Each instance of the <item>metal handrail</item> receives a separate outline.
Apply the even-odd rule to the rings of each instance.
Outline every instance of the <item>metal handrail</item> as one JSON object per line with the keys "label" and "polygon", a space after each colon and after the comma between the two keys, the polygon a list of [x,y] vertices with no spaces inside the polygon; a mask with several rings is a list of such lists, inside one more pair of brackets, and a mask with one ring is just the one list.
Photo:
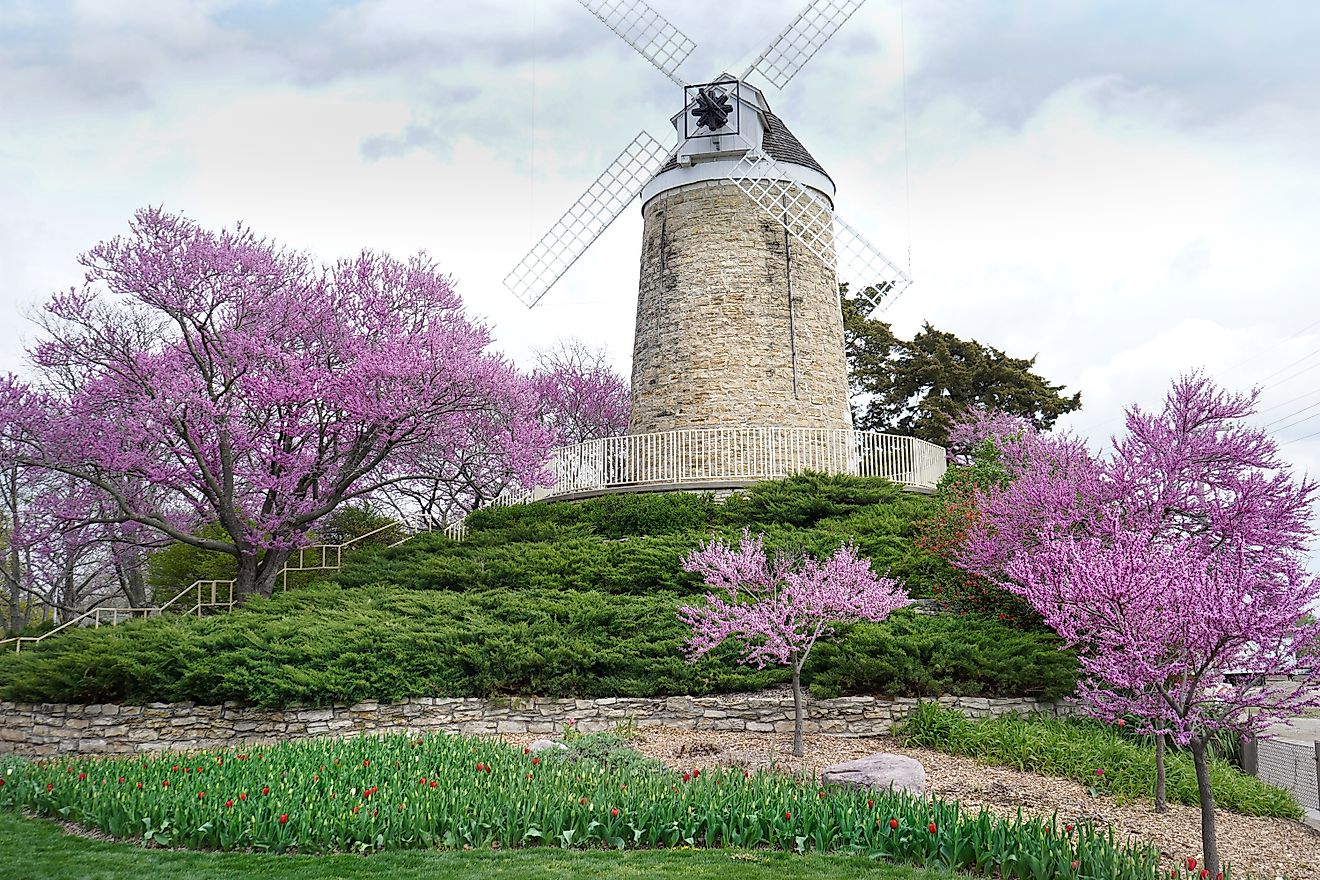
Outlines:
{"label": "metal handrail", "polygon": [[[0,640],[0,647],[13,643],[16,654],[26,645],[36,644],[68,628],[90,620],[93,628],[99,628],[105,616],[111,619],[106,625],[116,625],[124,618],[160,616],[190,595],[196,593],[196,601],[178,613],[201,616],[204,610],[223,608],[231,611],[235,604],[233,589],[237,579],[201,579],[194,582],[160,605],[143,608],[133,608],[98,606],[74,617],[47,632],[31,637],[18,636]],[[299,550],[298,566],[285,565],[276,575],[282,579],[281,591],[287,591],[287,576],[290,571],[337,570],[342,566],[343,550],[363,540],[397,526],[391,523],[338,544],[313,545]],[[320,550],[322,565],[305,565],[305,553]],[[328,564],[331,549],[334,551],[335,565]],[[209,602],[203,591],[209,586]],[[223,590],[227,590],[227,598],[220,599]]]}

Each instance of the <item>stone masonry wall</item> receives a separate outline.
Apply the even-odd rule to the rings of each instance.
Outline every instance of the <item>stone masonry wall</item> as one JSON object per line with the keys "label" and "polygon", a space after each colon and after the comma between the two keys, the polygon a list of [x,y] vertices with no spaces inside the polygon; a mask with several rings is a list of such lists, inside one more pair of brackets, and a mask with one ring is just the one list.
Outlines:
{"label": "stone masonry wall", "polygon": [[[845,429],[850,427],[842,321],[834,272],[795,239],[785,240],[784,227],[764,213],[734,184],[714,181],[675,188],[651,198],[643,208],[644,225],[632,377],[632,434],[717,426],[771,426]],[[792,259],[793,331],[790,337],[787,254]],[[797,344],[798,388],[794,396],[790,338]]]}
{"label": "stone masonry wall", "polygon": [[[371,702],[317,709],[262,710],[234,705],[152,704],[143,706],[0,703],[0,752],[36,756],[79,753],[116,754],[232,746],[238,743],[404,731],[440,731],[470,735],[555,734],[572,718],[583,731],[602,730],[630,722],[639,727],[668,726],[683,729],[789,733],[794,725],[791,694],[786,690],[704,697],[568,699],[522,698],[495,700],[471,698],[421,698],[395,704]],[[805,731],[847,737],[883,735],[918,702],[911,698],[846,697],[807,701]],[[1034,711],[1065,715],[1068,706],[1029,698],[943,697],[939,702],[978,717]]]}

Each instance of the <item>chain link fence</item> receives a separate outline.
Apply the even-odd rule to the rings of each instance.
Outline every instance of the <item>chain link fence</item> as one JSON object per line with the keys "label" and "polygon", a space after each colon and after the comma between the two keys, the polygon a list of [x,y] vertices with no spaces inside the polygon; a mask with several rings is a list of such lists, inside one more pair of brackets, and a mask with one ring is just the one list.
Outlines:
{"label": "chain link fence", "polygon": [[1244,753],[1245,769],[1265,782],[1290,791],[1304,809],[1320,810],[1320,743],[1276,737],[1247,743]]}

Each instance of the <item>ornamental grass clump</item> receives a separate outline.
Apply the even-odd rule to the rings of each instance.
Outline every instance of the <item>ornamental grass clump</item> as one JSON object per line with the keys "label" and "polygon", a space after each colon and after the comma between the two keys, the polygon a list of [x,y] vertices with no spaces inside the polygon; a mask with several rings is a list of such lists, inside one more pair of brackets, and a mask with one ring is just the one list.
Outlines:
{"label": "ornamental grass clump", "polygon": [[1147,880],[1158,868],[1157,854],[1148,847],[1119,846],[1109,833],[1047,821],[1009,821],[985,812],[967,814],[959,805],[841,787],[823,787],[815,780],[733,768],[657,770],[638,762],[598,763],[584,747],[574,755],[530,752],[490,740],[434,735],[397,735],[141,757],[11,762],[0,766],[0,807],[73,822],[118,838],[154,846],[303,853],[370,852],[391,849],[501,849],[538,846],[623,849],[675,847],[773,849],[794,852],[853,852],[891,861],[1008,878],[1077,877],[1089,880]]}
{"label": "ornamental grass clump", "polygon": [[696,660],[732,639],[743,647],[741,662],[763,669],[769,662],[791,667],[795,716],[793,755],[804,755],[801,671],[818,639],[832,635],[834,624],[864,621],[881,622],[895,610],[911,604],[908,595],[893,579],[877,577],[866,559],[858,557],[855,547],[845,543],[824,564],[805,554],[799,559],[780,553],[770,560],[765,551],[763,534],[753,539],[746,529],[736,551],[716,538],[686,556],[684,569],[699,574],[711,589],[704,604],[679,606],[678,617],[693,630],[687,646],[689,659]]}

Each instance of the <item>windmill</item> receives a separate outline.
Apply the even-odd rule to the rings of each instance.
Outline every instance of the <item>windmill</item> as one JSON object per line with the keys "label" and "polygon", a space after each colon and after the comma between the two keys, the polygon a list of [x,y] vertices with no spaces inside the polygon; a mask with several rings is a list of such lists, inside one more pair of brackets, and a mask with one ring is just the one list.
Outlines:
{"label": "windmill", "polygon": [[672,148],[645,131],[640,132],[505,278],[506,287],[532,308],[628,205],[641,196],[644,223],[632,380],[633,405],[630,435],[729,425],[836,429],[851,428],[838,283],[847,280],[872,310],[897,297],[911,282],[908,276],[834,212],[835,186],[830,177],[772,110],[754,76],[782,90],[865,0],[812,0],[739,77],[725,73],[706,83],[687,84],[677,72],[696,44],[642,0],[578,0],[588,10],[684,91],[684,108],[671,118],[678,140]]}

